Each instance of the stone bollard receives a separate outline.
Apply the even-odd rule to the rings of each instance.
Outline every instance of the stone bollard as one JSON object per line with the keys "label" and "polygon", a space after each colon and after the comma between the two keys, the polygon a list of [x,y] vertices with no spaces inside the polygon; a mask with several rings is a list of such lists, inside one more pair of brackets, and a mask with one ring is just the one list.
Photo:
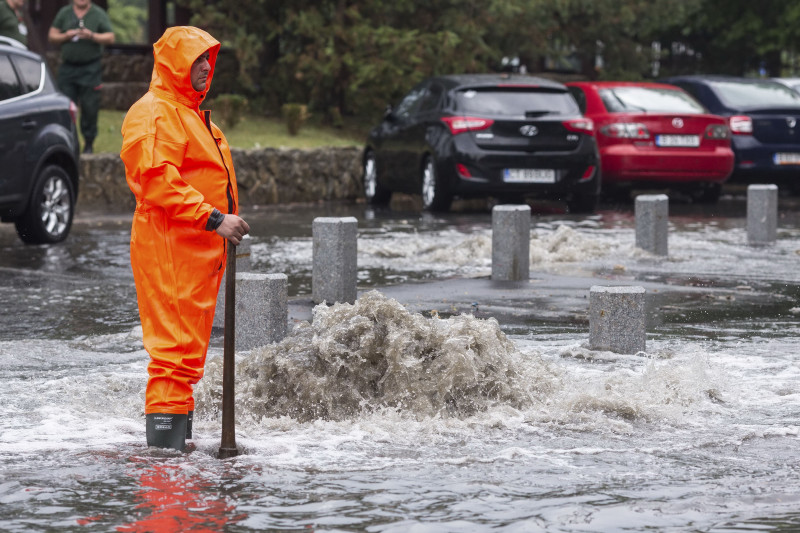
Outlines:
{"label": "stone bollard", "polygon": [[663,194],[655,195],[638,195],[635,200],[636,246],[655,255],[668,256],[668,196]]}
{"label": "stone bollard", "polygon": [[493,208],[492,213],[492,280],[499,281],[520,281],[529,279],[530,247],[530,232],[531,208],[527,205],[498,205]]}
{"label": "stone bollard", "polygon": [[[240,272],[249,272],[251,269],[251,253],[252,239],[249,235],[245,235],[236,249],[236,268],[237,274]],[[213,323],[213,327],[224,327],[225,289],[225,279],[223,279],[218,292]]]}
{"label": "stone bollard", "polygon": [[250,350],[257,347],[281,341],[286,335],[288,324],[288,277],[284,274],[267,274],[247,272],[237,273],[236,278],[236,316],[235,320],[236,350]]}
{"label": "stone bollard", "polygon": [[330,304],[337,303],[354,303],[357,295],[357,220],[353,217],[317,217],[312,224],[313,247],[312,258],[312,299],[315,304],[326,302]]}
{"label": "stone bollard", "polygon": [[589,316],[590,326],[589,349],[594,350],[604,350],[624,354],[633,354],[646,349],[645,307],[644,302],[645,288],[636,286],[632,287],[618,287],[592,286],[590,290],[590,303]]}
{"label": "stone bollard", "polygon": [[748,244],[755,246],[772,244],[776,240],[778,209],[778,187],[772,183],[764,185],[749,185],[747,191],[747,228]]}

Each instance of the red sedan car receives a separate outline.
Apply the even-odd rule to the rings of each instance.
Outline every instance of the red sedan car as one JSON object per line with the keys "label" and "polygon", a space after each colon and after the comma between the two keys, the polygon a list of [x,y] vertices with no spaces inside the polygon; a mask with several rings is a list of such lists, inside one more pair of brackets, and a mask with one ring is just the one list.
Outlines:
{"label": "red sedan car", "polygon": [[634,189],[658,189],[667,188],[687,193],[696,201],[712,203],[718,200],[722,185],[730,176],[734,167],[734,156],[731,146],[730,132],[726,120],[720,116],[709,114],[705,108],[684,90],[672,85],[656,83],[599,81],[595,82],[571,82],[566,84],[585,116],[593,120],[601,159],[603,187],[606,191],[617,190],[628,192]]}

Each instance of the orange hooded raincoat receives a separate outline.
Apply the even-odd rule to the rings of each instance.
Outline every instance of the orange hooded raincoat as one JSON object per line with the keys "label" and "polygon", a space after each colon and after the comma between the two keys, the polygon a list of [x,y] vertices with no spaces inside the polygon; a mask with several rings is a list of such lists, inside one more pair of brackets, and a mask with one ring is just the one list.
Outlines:
{"label": "orange hooded raincoat", "polygon": [[[238,191],[229,147],[220,129],[211,122],[208,111],[200,111],[199,106],[211,84],[220,43],[203,30],[191,27],[171,27],[154,46],[155,63],[149,91],[129,109],[122,127],[123,141],[121,157],[125,165],[127,182],[136,199],[131,238],[131,260],[143,333],[144,346],[150,355],[145,413],[185,414],[195,408],[191,388],[202,377],[217,295],[225,266],[226,241],[214,231],[205,229],[209,216],[216,207],[221,213],[238,214]],[[208,50],[210,70],[205,91],[197,92],[192,87],[190,75],[193,62]]]}

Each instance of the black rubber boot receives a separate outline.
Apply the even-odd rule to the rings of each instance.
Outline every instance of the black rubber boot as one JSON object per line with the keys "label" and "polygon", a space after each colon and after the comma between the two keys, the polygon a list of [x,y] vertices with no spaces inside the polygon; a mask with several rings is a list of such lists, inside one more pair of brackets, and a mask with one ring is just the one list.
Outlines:
{"label": "black rubber boot", "polygon": [[188,414],[174,414],[152,413],[146,415],[146,433],[147,445],[162,448],[171,448],[180,451],[184,450],[187,431],[188,418]]}
{"label": "black rubber boot", "polygon": [[187,424],[186,435],[186,439],[192,439],[192,429],[193,415],[193,411],[189,411],[188,413]]}

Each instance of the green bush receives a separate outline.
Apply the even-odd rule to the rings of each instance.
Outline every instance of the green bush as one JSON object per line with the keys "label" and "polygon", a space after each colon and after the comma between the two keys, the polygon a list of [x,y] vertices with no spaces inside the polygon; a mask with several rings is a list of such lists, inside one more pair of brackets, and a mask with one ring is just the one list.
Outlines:
{"label": "green bush", "polygon": [[243,96],[235,94],[222,94],[215,98],[211,106],[215,112],[220,116],[222,122],[226,129],[233,129],[241,120],[248,107],[248,100]]}
{"label": "green bush", "polygon": [[282,106],[283,115],[286,121],[287,128],[290,135],[295,136],[298,134],[303,125],[310,116],[306,105],[294,103],[287,103]]}
{"label": "green bush", "polygon": [[344,124],[341,112],[339,106],[333,106],[329,108],[329,119],[332,126],[336,128],[343,128]]}

